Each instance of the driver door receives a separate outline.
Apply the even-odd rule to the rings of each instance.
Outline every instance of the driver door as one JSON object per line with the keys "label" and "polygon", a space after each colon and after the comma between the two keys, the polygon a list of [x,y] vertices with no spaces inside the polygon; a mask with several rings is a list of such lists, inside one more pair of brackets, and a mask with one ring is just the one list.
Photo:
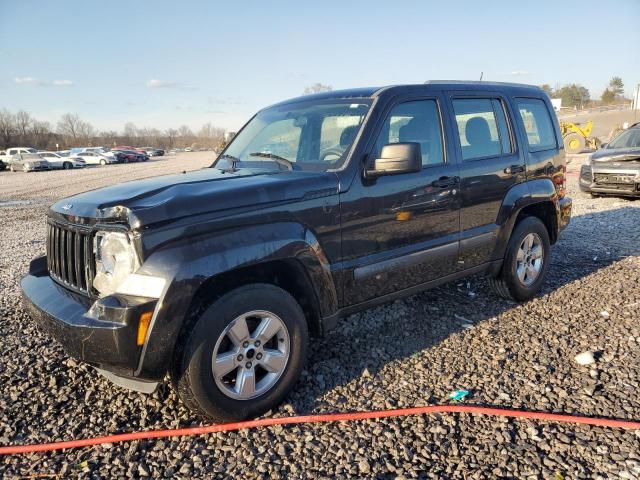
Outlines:
{"label": "driver door", "polygon": [[459,246],[460,204],[458,164],[454,155],[447,151],[447,146],[453,144],[449,139],[445,142],[443,103],[440,97],[399,99],[387,112],[386,119],[377,134],[375,145],[368,155],[368,163],[379,156],[384,144],[403,142],[416,142],[420,144],[423,164],[421,171],[367,179],[361,174],[350,190],[341,197],[342,213],[342,236],[345,273],[344,304],[347,306],[394,294],[456,272]]}

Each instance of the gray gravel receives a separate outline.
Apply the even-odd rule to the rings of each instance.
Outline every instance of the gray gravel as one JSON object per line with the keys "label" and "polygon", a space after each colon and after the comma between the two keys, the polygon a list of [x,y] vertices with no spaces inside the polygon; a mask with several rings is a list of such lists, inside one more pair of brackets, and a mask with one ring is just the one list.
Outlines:
{"label": "gray gravel", "polygon": [[[527,304],[511,303],[491,295],[483,278],[472,278],[348,317],[327,338],[314,341],[303,377],[284,405],[269,415],[278,416],[306,413],[392,408],[445,402],[452,389],[470,389],[469,403],[640,420],[640,242],[640,202],[614,198],[593,199],[575,190],[577,162],[570,170],[570,194],[574,199],[574,219],[554,251],[554,261],[544,294]],[[568,478],[640,478],[640,432],[466,415],[433,415],[350,423],[280,427],[179,439],[134,442],[43,454],[0,458],[0,477],[48,474],[102,478],[160,477],[367,478],[555,478],[557,472]],[[91,369],[66,356],[60,347],[32,326],[19,298],[18,282],[30,259],[44,251],[44,212],[51,201],[82,190],[130,178],[198,168],[208,162],[206,155],[184,155],[150,164],[117,166],[83,171],[24,174],[0,173],[0,412],[0,445],[52,441],[134,430],[199,425],[168,386],[147,397],[115,387]],[[596,364],[579,367],[573,356],[588,349],[595,353]],[[31,203],[2,203],[19,200]]]}

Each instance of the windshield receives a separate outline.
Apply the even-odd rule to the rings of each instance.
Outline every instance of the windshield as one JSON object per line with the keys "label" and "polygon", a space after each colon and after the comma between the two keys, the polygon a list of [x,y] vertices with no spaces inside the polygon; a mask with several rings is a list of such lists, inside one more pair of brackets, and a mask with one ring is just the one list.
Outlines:
{"label": "windshield", "polygon": [[236,168],[264,168],[272,170],[284,169],[320,172],[341,167],[369,109],[371,103],[369,99],[329,99],[280,105],[266,109],[258,113],[242,130],[213,165],[218,168],[229,169],[234,163]]}
{"label": "windshield", "polygon": [[627,148],[640,147],[640,129],[636,128],[632,128],[622,132],[607,145],[607,149],[614,148]]}

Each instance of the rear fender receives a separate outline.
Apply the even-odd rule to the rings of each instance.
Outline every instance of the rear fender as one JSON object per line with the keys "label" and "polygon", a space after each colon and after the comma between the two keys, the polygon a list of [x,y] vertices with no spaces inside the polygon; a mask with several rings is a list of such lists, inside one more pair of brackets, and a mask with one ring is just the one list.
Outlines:
{"label": "rear fender", "polygon": [[[557,193],[551,179],[547,178],[539,178],[514,185],[506,194],[498,214],[497,223],[499,226],[498,238],[496,244],[496,249],[491,259],[499,259],[503,258],[516,221],[520,213],[524,208],[537,203],[550,202],[553,204],[557,214],[559,214],[559,209]],[[557,223],[554,228],[557,230]]]}
{"label": "rear fender", "polygon": [[224,231],[214,235],[178,240],[154,252],[145,262],[140,272],[160,275],[168,279],[168,284],[156,310],[142,354],[136,375],[146,378],[163,377],[169,367],[177,338],[188,314],[193,298],[203,284],[220,274],[274,260],[296,260],[303,267],[315,291],[318,313],[323,317],[335,313],[338,308],[338,298],[329,263],[315,235],[304,226],[294,222],[274,223]]}

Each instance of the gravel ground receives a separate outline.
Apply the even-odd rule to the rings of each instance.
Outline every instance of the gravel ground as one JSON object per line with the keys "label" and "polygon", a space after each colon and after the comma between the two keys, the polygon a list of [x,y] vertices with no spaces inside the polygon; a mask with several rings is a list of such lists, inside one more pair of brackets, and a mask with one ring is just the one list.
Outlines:
{"label": "gravel ground", "polygon": [[[548,282],[542,295],[526,304],[514,304],[491,295],[482,277],[469,279],[351,316],[325,338],[314,340],[304,376],[287,400],[273,415],[376,409],[443,403],[452,389],[469,389],[468,403],[640,420],[640,323],[640,202],[614,198],[592,199],[576,190],[578,158],[570,163],[570,194],[574,199],[574,219],[555,248]],[[336,424],[277,427],[188,438],[123,443],[63,452],[0,458],[0,477],[48,475],[106,478],[156,477],[373,478],[559,478],[640,478],[640,432],[468,415],[433,415]],[[144,429],[154,429],[201,424],[179,402],[168,386],[146,396],[115,387],[88,367],[66,356],[59,346],[35,329],[21,304],[18,282],[30,259],[44,251],[44,215],[49,202],[73,193],[127,179],[197,168],[209,162],[208,154],[187,154],[147,164],[112,166],[81,171],[25,174],[0,173],[0,403],[0,445],[52,441]],[[580,367],[572,358],[586,349],[595,352],[596,364]]]}

